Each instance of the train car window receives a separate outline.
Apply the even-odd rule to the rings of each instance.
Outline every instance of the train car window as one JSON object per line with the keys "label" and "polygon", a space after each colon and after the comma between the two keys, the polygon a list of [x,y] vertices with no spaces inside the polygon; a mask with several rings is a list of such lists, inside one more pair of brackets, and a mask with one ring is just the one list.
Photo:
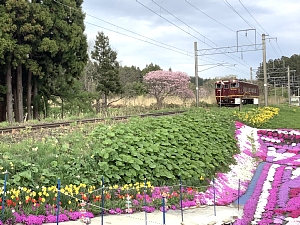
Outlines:
{"label": "train car window", "polygon": [[237,86],[237,84],[236,83],[232,83],[230,84],[231,88],[236,88]]}
{"label": "train car window", "polygon": [[224,86],[225,89],[228,89],[229,87],[228,83],[227,85],[226,83]]}
{"label": "train car window", "polygon": [[216,88],[221,88],[221,84],[216,84]]}

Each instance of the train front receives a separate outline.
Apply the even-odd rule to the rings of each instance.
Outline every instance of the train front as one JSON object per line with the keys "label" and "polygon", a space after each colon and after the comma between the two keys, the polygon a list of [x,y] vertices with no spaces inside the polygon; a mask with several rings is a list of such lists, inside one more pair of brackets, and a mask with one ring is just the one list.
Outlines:
{"label": "train front", "polygon": [[215,84],[215,94],[216,100],[218,105],[222,105],[224,101],[224,87],[225,83],[222,81],[216,81]]}

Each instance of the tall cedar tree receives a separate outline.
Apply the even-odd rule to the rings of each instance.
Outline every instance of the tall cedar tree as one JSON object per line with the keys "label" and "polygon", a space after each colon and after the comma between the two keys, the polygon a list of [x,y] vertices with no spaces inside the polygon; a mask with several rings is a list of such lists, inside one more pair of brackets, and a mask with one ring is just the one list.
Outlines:
{"label": "tall cedar tree", "polygon": [[[71,93],[78,89],[77,82],[86,63],[87,57],[87,46],[86,37],[84,34],[84,15],[81,10],[82,0],[73,0],[68,3],[69,6],[77,10],[72,10],[54,1],[48,0],[34,0],[30,1],[22,0],[10,0],[6,1],[0,1],[0,12],[1,10],[0,23],[4,32],[0,34],[0,43],[2,44],[4,38],[4,44],[0,48],[0,53],[4,50],[4,57],[0,58],[3,69],[0,73],[0,78],[1,84],[5,79],[6,91],[6,98],[7,120],[11,123],[13,114],[16,121],[23,122],[23,109],[27,107],[28,118],[31,119],[31,107],[33,104],[33,117],[37,118],[40,111],[48,107],[48,100],[54,95],[58,95],[62,98],[73,98]],[[72,85],[77,85],[77,88],[72,89]]]}
{"label": "tall cedar tree", "polygon": [[[49,105],[48,100],[55,102],[59,99],[61,99],[60,103],[63,108],[63,102],[71,101],[75,104],[79,103],[80,100],[76,101],[79,91],[77,83],[80,78],[87,61],[87,45],[86,36],[84,33],[85,28],[84,23],[84,15],[81,7],[83,0],[73,0],[68,3],[71,9],[54,1],[47,1],[53,23],[53,27],[44,35],[49,38],[45,40],[44,45],[39,49],[49,52],[48,54],[44,54],[40,59],[40,64],[43,68],[44,76],[36,81],[38,89],[32,92],[37,93],[34,102],[38,110],[42,110],[45,116],[47,116]],[[35,109],[33,113],[37,113]]]}
{"label": "tall cedar tree", "polygon": [[[94,49],[91,53],[91,57],[95,60],[97,65],[96,74],[94,80],[97,84],[96,90],[99,92],[103,99],[103,107],[106,109],[108,105],[108,98],[110,94],[118,94],[122,93],[122,90],[120,82],[119,71],[119,64],[117,61],[117,52],[112,49],[109,43],[109,37],[105,36],[103,32],[98,32],[95,42]],[[99,95],[98,104],[97,111],[99,111],[99,103],[101,98]]]}
{"label": "tall cedar tree", "polygon": [[[0,34],[0,122],[6,120],[7,118],[6,114],[9,114],[8,118],[11,118],[8,122],[12,122],[12,113],[12,108],[10,108],[6,109],[7,102],[6,97],[7,93],[12,93],[11,78],[10,69],[7,69],[6,63],[7,61],[7,57],[6,53],[11,49],[14,41],[13,40],[10,34],[14,29],[15,25],[14,27],[10,19],[8,14],[6,13],[5,6],[1,1],[0,4],[0,27],[1,25]],[[7,80],[10,85],[6,85]],[[9,101],[12,102],[12,100]]]}

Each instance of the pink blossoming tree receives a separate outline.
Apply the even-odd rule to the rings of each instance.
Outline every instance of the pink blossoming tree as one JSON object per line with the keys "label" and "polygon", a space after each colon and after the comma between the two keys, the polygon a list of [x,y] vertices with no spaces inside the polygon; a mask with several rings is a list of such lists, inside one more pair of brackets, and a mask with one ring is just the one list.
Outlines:
{"label": "pink blossoming tree", "polygon": [[189,89],[190,77],[186,73],[182,72],[176,72],[160,70],[155,71],[148,72],[144,77],[144,82],[149,92],[149,94],[155,97],[157,102],[158,107],[161,108],[163,104],[164,99],[169,96],[177,96],[185,100],[188,98],[194,98],[194,94],[193,91]]}

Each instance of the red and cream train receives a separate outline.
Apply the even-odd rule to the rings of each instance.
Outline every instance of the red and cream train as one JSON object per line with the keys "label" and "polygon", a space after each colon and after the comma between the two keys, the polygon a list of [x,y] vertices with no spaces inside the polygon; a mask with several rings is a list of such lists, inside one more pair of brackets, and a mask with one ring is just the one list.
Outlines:
{"label": "red and cream train", "polygon": [[219,105],[233,105],[237,104],[237,99],[243,103],[241,104],[254,104],[256,99],[260,98],[259,97],[259,89],[258,85],[251,83],[234,79],[232,80],[224,80],[215,82],[215,94],[216,100]]}

